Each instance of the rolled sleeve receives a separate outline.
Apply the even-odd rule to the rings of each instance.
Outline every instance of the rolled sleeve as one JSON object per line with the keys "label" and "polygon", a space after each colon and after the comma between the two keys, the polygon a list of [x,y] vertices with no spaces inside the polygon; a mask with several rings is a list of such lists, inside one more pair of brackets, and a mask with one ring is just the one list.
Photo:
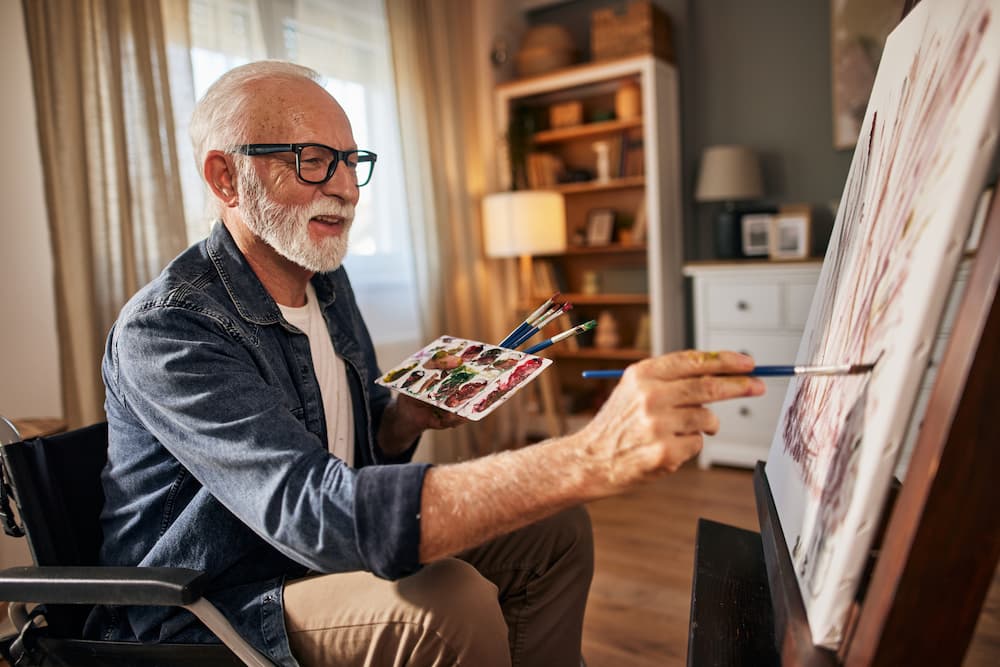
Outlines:
{"label": "rolled sleeve", "polygon": [[358,471],[354,504],[355,527],[361,557],[367,570],[382,578],[392,580],[414,573],[421,568],[419,557],[420,539],[420,510],[423,481],[430,464],[413,463],[405,465],[369,466]]}

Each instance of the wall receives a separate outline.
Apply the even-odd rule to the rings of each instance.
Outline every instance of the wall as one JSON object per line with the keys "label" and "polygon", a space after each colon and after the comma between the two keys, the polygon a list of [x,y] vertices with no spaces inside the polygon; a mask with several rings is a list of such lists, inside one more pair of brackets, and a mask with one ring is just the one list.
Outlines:
{"label": "wall", "polygon": [[[3,314],[0,337],[0,414],[13,417],[62,415],[51,257],[39,151],[35,122],[35,111],[21,2],[0,2],[0,43],[4,44],[4,57],[0,63],[0,81],[5,99],[0,108],[0,144],[5,147],[5,158],[0,164],[0,198],[6,208],[2,223],[3,241],[0,245],[0,308]],[[0,568],[31,562],[23,539],[16,540],[5,535],[0,538]]]}
{"label": "wall", "polygon": [[[829,202],[838,200],[850,166],[851,152],[833,150],[829,48],[829,0],[653,0],[655,4],[671,17],[677,63],[681,77],[683,178],[685,198],[685,258],[692,259],[712,258],[711,218],[715,210],[710,206],[694,204],[692,197],[701,151],[706,146],[722,143],[746,144],[761,152],[767,202],[773,203],[810,203],[816,208],[820,246],[832,225]],[[594,8],[624,5],[606,0],[579,0],[564,4],[554,4],[528,13],[530,23],[558,22],[570,30],[584,57],[589,56],[589,17]]]}
{"label": "wall", "polygon": [[[839,200],[851,162],[852,150],[837,151],[832,148],[832,130],[830,56],[830,0],[700,0],[691,2],[688,77],[685,126],[687,138],[684,161],[691,193],[701,151],[705,146],[724,143],[746,144],[761,153],[766,200],[776,203],[812,203],[819,228],[818,241],[825,241],[833,222],[828,205]],[[689,204],[690,242],[687,249],[689,257],[712,257],[711,223],[712,206]]]}

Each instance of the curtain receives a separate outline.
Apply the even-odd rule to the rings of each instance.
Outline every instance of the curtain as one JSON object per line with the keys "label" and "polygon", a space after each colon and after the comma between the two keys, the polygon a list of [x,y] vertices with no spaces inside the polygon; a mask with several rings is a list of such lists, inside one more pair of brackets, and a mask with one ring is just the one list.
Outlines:
{"label": "curtain", "polygon": [[103,420],[104,389],[100,371],[105,336],[123,304],[186,245],[183,211],[175,203],[181,200],[178,154],[173,123],[172,88],[185,80],[183,68],[172,75],[167,63],[179,53],[168,48],[168,39],[185,41],[186,3],[175,0],[24,0],[24,13],[38,113],[38,126],[55,268],[56,303],[65,418],[70,429]]}
{"label": "curtain", "polygon": [[[413,231],[415,264],[425,328],[432,338],[444,333],[496,343],[513,327],[517,285],[512,262],[487,262],[483,256],[479,206],[483,195],[496,187],[496,174],[492,164],[492,77],[488,69],[488,50],[477,45],[480,4],[459,0],[387,0],[387,10],[396,78],[409,212]],[[514,440],[518,418],[525,399],[522,393],[483,421],[434,434],[436,461],[459,460],[489,453]]]}

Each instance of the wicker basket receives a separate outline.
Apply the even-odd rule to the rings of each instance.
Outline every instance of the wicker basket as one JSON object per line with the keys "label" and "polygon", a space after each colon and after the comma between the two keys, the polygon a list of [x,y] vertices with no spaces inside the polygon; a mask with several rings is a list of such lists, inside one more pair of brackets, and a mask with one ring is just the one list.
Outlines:
{"label": "wicker basket", "polygon": [[659,58],[670,62],[674,62],[670,17],[648,0],[632,0],[624,9],[606,8],[595,10],[591,15],[591,50],[593,60],[606,60],[641,54],[652,54]]}

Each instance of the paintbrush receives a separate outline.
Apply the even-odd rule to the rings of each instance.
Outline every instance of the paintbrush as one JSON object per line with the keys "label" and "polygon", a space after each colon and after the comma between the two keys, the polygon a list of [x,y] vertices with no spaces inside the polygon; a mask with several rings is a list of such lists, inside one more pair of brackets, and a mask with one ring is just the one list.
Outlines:
{"label": "paintbrush", "polygon": [[536,320],[545,314],[554,304],[555,300],[560,296],[560,292],[556,292],[547,300],[527,317],[498,344],[499,347],[511,347],[510,343],[518,338],[526,332]]}
{"label": "paintbrush", "polygon": [[748,375],[761,376],[795,376],[799,375],[820,376],[853,375],[869,373],[874,368],[875,363],[868,364],[849,364],[808,366],[808,365],[790,366],[784,365],[756,366]]}
{"label": "paintbrush", "polygon": [[[852,375],[868,373],[874,368],[875,363],[868,364],[850,364],[810,366],[802,365],[798,366],[790,365],[757,365],[746,375],[775,377],[805,375],[812,376],[825,376]],[[590,379],[611,379],[620,378],[624,372],[621,368],[613,370],[586,370],[582,372],[582,377]]]}
{"label": "paintbrush", "polygon": [[554,344],[571,337],[593,329],[597,324],[596,320],[592,320],[571,328],[560,333],[523,351],[527,354],[533,354],[545,349]]}
{"label": "paintbrush", "polygon": [[546,326],[559,316],[569,311],[573,307],[571,303],[566,302],[562,304],[557,304],[547,313],[540,319],[506,346],[512,349],[516,349],[542,330]]}

